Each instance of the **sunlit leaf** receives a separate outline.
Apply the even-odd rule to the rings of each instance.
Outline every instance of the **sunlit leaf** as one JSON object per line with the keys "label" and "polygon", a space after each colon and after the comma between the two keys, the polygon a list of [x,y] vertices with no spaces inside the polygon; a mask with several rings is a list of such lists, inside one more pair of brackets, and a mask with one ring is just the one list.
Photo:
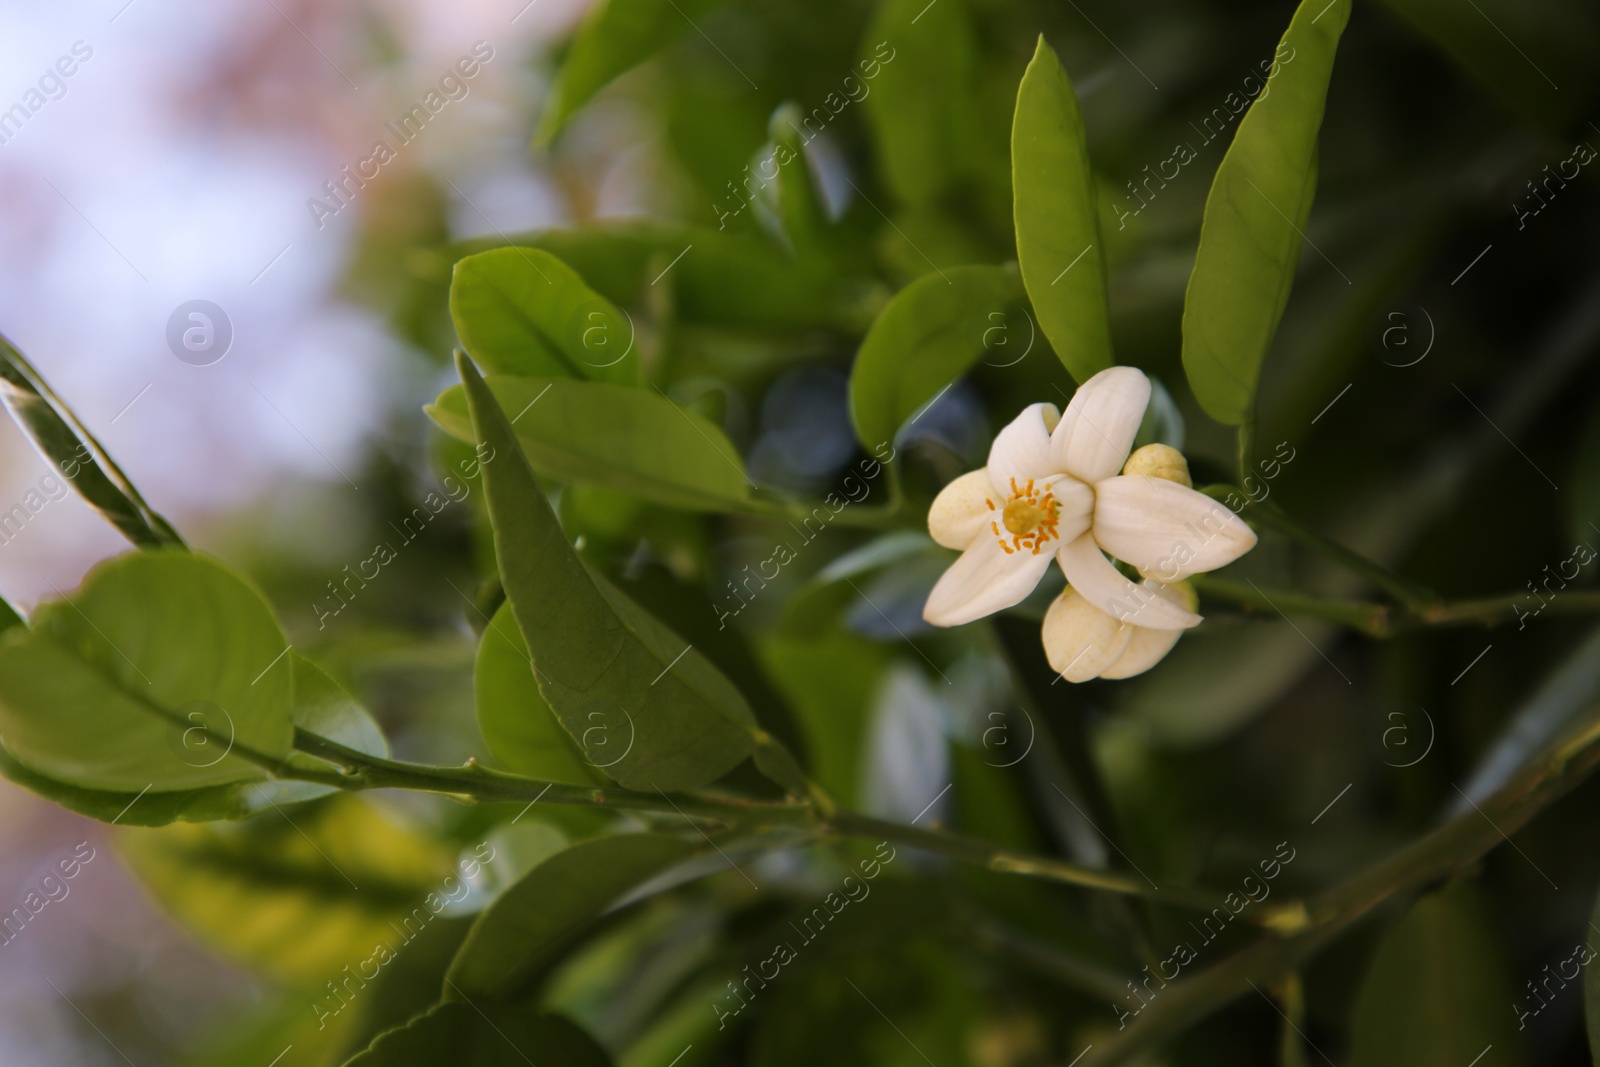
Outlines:
{"label": "sunlit leaf", "polygon": [[523,992],[528,982],[576,935],[627,891],[688,858],[694,849],[675,838],[642,834],[629,834],[591,840],[574,846],[542,862],[506,892],[479,918],[446,977],[445,994],[448,999],[509,999]]}
{"label": "sunlit leaf", "polygon": [[1088,155],[1083,122],[1072,84],[1054,52],[1041,36],[1019,87],[1011,141],[1016,242],[1021,275],[1043,331],[1071,375],[1080,383],[1114,363],[1106,291],[1104,253],[1098,227],[1094,176]]}
{"label": "sunlit leaf", "polygon": [[1196,258],[1184,300],[1182,362],[1196,397],[1209,416],[1229,425],[1250,419],[1262,366],[1288,299],[1315,190],[1318,137],[1337,44],[1350,13],[1350,0],[1303,0],[1282,39],[1264,88],[1248,109],[1217,172],[1207,199]]}
{"label": "sunlit leaf", "polygon": [[1012,336],[1016,308],[1023,295],[1019,276],[1014,269],[984,266],[961,266],[926,275],[902,289],[884,309],[864,339],[851,372],[850,391],[851,414],[859,439],[870,448],[893,440],[899,428],[989,351],[995,362],[1008,362],[1026,352],[1027,336]]}
{"label": "sunlit leaf", "polygon": [[466,257],[456,264],[450,291],[450,311],[464,348],[493,373],[554,376],[632,384],[639,379],[639,357],[635,326],[628,315],[588,286],[575,271],[550,253],[538,249],[512,247],[493,250]]}
{"label": "sunlit leaf", "polygon": [[263,597],[252,587],[216,561],[171,550],[121,556],[95,567],[75,594],[40,606],[27,630],[12,628],[0,642],[0,735],[12,756],[38,773],[63,783],[109,792],[172,791],[261,778],[266,773],[235,750],[250,750],[263,757],[283,758],[292,741],[293,672],[284,655],[288,645]]}
{"label": "sunlit leaf", "polygon": [[515,439],[510,422],[479,373],[463,355],[457,359],[478,441],[493,451],[482,470],[502,582],[536,669],[541,694],[572,737],[608,776],[628,787],[667,791],[702,785],[722,775],[750,754],[757,741],[757,724],[742,696],[700,653],[585,567],[566,539]]}
{"label": "sunlit leaf", "polygon": [[[312,987],[326,997],[323,1009],[336,1015],[341,1003],[321,986],[346,980],[345,968],[367,981],[438,918],[452,894],[461,899],[471,888],[452,867],[453,853],[422,839],[362,801],[343,795],[287,809],[270,808],[244,823],[178,824],[159,829],[128,831],[117,839],[118,849],[147,888],[180,923],[224,953],[285,981]],[[360,997],[358,983],[350,991]]]}
{"label": "sunlit leaf", "polygon": [[[528,459],[539,473],[559,481],[589,483],[626,492],[659,503],[692,510],[737,510],[749,500],[751,485],[736,448],[717,425],[652,390],[557,378],[494,377],[488,382],[501,407],[507,412]],[[451,386],[426,411],[446,431],[468,442],[474,440],[466,394],[461,386]]]}

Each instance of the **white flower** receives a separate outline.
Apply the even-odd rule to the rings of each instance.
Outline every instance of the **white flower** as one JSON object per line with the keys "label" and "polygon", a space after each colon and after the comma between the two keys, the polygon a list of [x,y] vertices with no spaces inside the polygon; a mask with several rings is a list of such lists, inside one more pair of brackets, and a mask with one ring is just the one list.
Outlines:
{"label": "white flower", "polygon": [[[1113,366],[1081,385],[1062,416],[1052,404],[1032,404],[995,437],[986,469],[967,473],[946,486],[930,508],[929,527],[936,542],[964,552],[933,587],[923,617],[939,627],[962,624],[1014,605],[1028,595],[1055,557],[1072,588],[1053,608],[1058,625],[1045,624],[1046,647],[1058,671],[1050,636],[1104,631],[1103,644],[1118,648],[1091,677],[1122,669],[1124,654],[1143,659],[1156,644],[1167,642],[1145,665],[1115,676],[1137,673],[1163,656],[1179,632],[1202,621],[1174,585],[1190,575],[1224,566],[1255,546],[1255,534],[1226,507],[1191,488],[1183,457],[1165,445],[1146,446],[1129,459],[1129,451],[1150,397],[1150,382],[1138,369]],[[1146,581],[1139,585],[1123,576],[1105,552],[1137,569]],[[1174,636],[1144,638],[1139,631],[1164,631]],[[1104,615],[1104,622],[1079,610]],[[1061,623],[1070,617],[1083,625]]]}

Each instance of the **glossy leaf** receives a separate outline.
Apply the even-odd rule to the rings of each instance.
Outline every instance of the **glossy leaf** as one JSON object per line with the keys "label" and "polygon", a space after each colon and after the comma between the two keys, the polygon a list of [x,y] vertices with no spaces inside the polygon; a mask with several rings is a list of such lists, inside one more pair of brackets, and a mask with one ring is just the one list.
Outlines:
{"label": "glossy leaf", "polygon": [[502,582],[537,671],[540,692],[568,732],[608,776],[630,788],[669,791],[702,785],[723,775],[752,752],[758,729],[744,698],[699,652],[586,568],[567,541],[492,392],[469,361],[457,355],[478,442],[492,449],[494,457],[482,470]]}
{"label": "glossy leaf", "polygon": [[327,1000],[326,1011],[339,1008],[322,983],[345,981],[344,967],[368,978],[435,922],[452,894],[461,897],[471,888],[460,880],[451,852],[420,838],[363,801],[342,795],[291,809],[271,809],[246,822],[199,825],[177,824],[157,830],[130,831],[117,839],[118,849],[151,894],[183,925],[225,954],[285,981],[311,986]]}
{"label": "glossy leaf", "polygon": [[[538,472],[557,481],[587,483],[627,492],[658,503],[691,510],[734,510],[748,502],[751,486],[737,450],[718,426],[655,391],[557,378],[495,377],[488,383],[501,407],[512,416],[513,427],[527,457]],[[469,442],[474,438],[466,394],[458,385],[442,393],[427,413],[447,432]]]}
{"label": "glossy leaf", "polygon": [[448,999],[509,999],[521,993],[529,982],[582,928],[605,912],[622,894],[693,855],[693,848],[675,838],[643,834],[627,834],[582,842],[542,862],[498,899],[478,920],[446,976],[445,994]]}
{"label": "glossy leaf", "polygon": [[12,629],[0,643],[0,734],[13,757],[39,774],[74,786],[115,792],[170,791],[262,778],[265,773],[234,749],[280,759],[291,749],[293,673],[283,654],[288,644],[260,593],[219,563],[176,550],[119,556],[94,568],[75,595],[39,607],[28,631]]}
{"label": "glossy leaf", "polygon": [[468,256],[455,265],[450,292],[450,309],[460,341],[472,357],[493,373],[556,376],[630,384],[639,380],[639,356],[634,324],[629,316],[588,286],[575,271],[550,253],[534,248],[509,247]]}
{"label": "glossy leaf", "polygon": [[1276,70],[1242,119],[1207,196],[1197,255],[1184,300],[1182,362],[1196,397],[1209,416],[1229,425],[1250,419],[1261,369],[1289,296],[1315,187],[1318,137],[1337,44],[1350,13],[1350,0],[1303,0],[1275,53]]}
{"label": "glossy leaf", "polygon": [[445,1003],[410,1021],[407,1025],[379,1036],[368,1049],[349,1060],[344,1067],[437,1067],[443,1063],[460,1067],[527,1067],[530,1063],[555,1067],[611,1067],[612,1060],[587,1034],[560,1016],[530,1014],[526,1009],[480,1008],[465,1004]]}
{"label": "glossy leaf", "polygon": [[575,741],[568,735],[541,696],[527,649],[509,604],[503,602],[480,637],[474,673],[474,691],[479,727],[491,751],[508,769],[541,780],[580,785],[603,784],[605,780],[592,763],[585,760]]}
{"label": "glossy leaf", "polygon": [[1496,1063],[1511,1066],[1526,1062],[1526,1053],[1513,1022],[1518,1001],[1504,976],[1503,963],[1489,933],[1489,914],[1473,887],[1461,883],[1419,899],[1381,941],[1358,994],[1354,1009],[1349,1064],[1353,1067],[1454,1067],[1470,1063],[1492,1044]]}
{"label": "glossy leaf", "polygon": [[606,0],[594,6],[572,42],[546,104],[536,140],[546,145],[559,133],[571,116],[612,80],[643,61],[691,28],[691,20],[717,6],[722,0]]}
{"label": "glossy leaf", "polygon": [[0,334],[0,395],[17,424],[26,432],[40,452],[87,503],[134,544],[143,547],[182,545],[182,540],[166,520],[150,508],[110,456],[50,388],[39,373],[10,341]]}
{"label": "glossy leaf", "polygon": [[1011,143],[1016,241],[1021,275],[1041,328],[1069,372],[1079,383],[1113,364],[1103,245],[1099,234],[1094,176],[1089,159],[1083,122],[1072,84],[1052,48],[1040,37],[1018,90]]}
{"label": "glossy leaf", "polygon": [[1009,350],[1014,342],[1019,353],[1027,346],[1023,338],[1011,338],[1010,316],[1024,293],[1016,270],[985,266],[962,266],[923,276],[897,293],[876,320],[859,349],[850,379],[851,414],[859,440],[869,447],[892,441],[902,425],[968,370],[986,352],[996,352],[996,361],[1014,359]]}

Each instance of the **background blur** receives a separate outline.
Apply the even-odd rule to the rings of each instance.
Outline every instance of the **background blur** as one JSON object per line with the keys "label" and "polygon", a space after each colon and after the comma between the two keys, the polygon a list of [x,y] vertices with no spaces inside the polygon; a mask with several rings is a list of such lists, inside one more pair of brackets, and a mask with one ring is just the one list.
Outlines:
{"label": "background blur", "polygon": [[[62,56],[89,54],[58,92],[0,147],[0,327],[31,357],[148,494],[200,546],[227,556],[280,554],[325,561],[330,574],[352,556],[363,499],[385,489],[362,479],[363,455],[397,412],[421,441],[420,406],[436,394],[441,371],[397,338],[378,315],[340,294],[364,216],[444,228],[438,236],[473,237],[571,222],[574,208],[528,150],[540,84],[529,57],[578,16],[582,0],[391,0],[382,4],[350,0],[77,0],[70,4],[8,5],[0,17],[0,100],[17,103]],[[0,953],[0,1063],[18,1066],[123,1063],[114,1043],[141,1065],[162,1062],[259,994],[250,980],[196,947],[151,906],[102,843],[100,828],[0,781],[0,900],[19,899],[53,863],[86,839],[98,851],[70,892]],[[119,536],[72,495],[52,502],[0,548],[0,594],[23,607],[76,583],[93,560],[124,550]],[[343,166],[355,166],[395,120],[480,40],[494,57],[349,208],[318,225],[306,205]],[[168,317],[194,298],[220,305],[233,327],[231,351],[208,367],[179,361],[166,343]],[[0,421],[0,500],[17,501],[50,470],[8,419]],[[623,164],[593,176],[585,213],[637,211],[639,183]],[[446,194],[425,212],[383,205],[417,187]]]}

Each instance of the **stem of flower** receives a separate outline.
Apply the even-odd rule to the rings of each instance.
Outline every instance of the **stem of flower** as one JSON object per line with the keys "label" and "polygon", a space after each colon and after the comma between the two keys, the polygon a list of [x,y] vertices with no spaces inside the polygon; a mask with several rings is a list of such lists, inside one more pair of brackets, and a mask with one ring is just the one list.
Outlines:
{"label": "stem of flower", "polygon": [[396,788],[469,798],[481,802],[520,802],[576,805],[696,818],[743,830],[760,830],[776,827],[801,827],[817,833],[892,842],[986,867],[1081,887],[1140,897],[1203,910],[1216,906],[1223,896],[1215,891],[1158,887],[1130,876],[1003,849],[978,840],[938,830],[923,829],[845,811],[824,815],[809,801],[759,801],[729,796],[667,795],[544,782],[490,769],[472,761],[459,768],[406,763],[368,755],[299,728],[295,729],[295,750],[335,765],[343,772],[332,775],[273,760],[270,768],[281,777],[334,784],[347,789]]}

